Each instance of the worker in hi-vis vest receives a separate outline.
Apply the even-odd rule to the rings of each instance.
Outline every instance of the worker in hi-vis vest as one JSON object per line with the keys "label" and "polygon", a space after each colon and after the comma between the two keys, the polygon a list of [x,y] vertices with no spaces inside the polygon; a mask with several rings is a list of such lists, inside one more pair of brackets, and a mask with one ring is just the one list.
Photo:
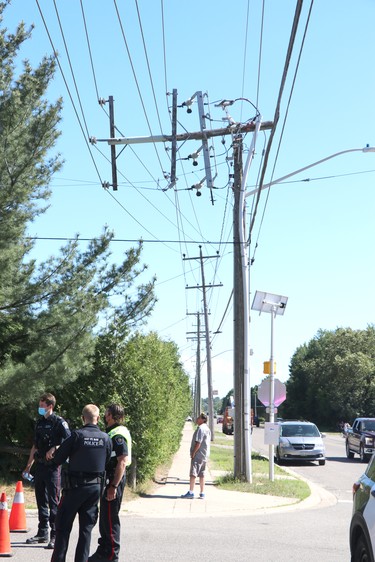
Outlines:
{"label": "worker in hi-vis vest", "polygon": [[120,423],[124,420],[124,410],[122,406],[118,404],[110,404],[106,409],[104,416],[108,434],[112,441],[112,454],[111,459],[106,468],[106,487],[100,503],[100,509],[99,526],[100,536],[97,549],[95,553],[89,557],[88,562],[96,562],[108,560],[115,562],[119,562],[120,542],[120,519],[119,514],[126,481],[126,466],[131,465],[131,438],[130,433],[126,427]]}

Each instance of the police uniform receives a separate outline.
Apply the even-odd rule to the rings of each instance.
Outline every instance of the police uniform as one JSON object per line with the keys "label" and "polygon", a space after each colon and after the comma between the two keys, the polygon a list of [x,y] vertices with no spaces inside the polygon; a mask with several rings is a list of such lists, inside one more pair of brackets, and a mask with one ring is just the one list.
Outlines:
{"label": "police uniform", "polygon": [[105,467],[110,459],[112,448],[111,441],[108,435],[100,430],[96,424],[86,424],[83,428],[73,431],[71,435],[62,445],[55,454],[54,463],[61,465],[69,458],[67,471],[63,475],[62,496],[58,508],[56,520],[56,535],[54,551],[50,562],[65,562],[71,530],[76,514],[79,513],[79,536],[75,554],[75,562],[87,562],[89,554],[92,529],[97,522],[98,514],[98,505],[103,486],[105,475]]}
{"label": "police uniform", "polygon": [[[100,516],[99,523],[100,537],[98,540],[98,547],[96,553],[88,560],[108,560],[115,562],[119,560],[120,542],[120,534],[121,530],[119,514],[126,481],[126,470],[118,486],[115,499],[111,501],[106,500],[107,493],[105,492],[102,497],[100,503]],[[127,428],[122,425],[116,424],[107,428],[107,432],[112,441],[112,453],[110,462],[107,467],[106,484],[110,486],[114,476],[117,463],[117,457],[127,456],[126,466],[129,466],[131,462],[131,437]]]}
{"label": "police uniform", "polygon": [[48,524],[50,524],[51,530],[51,538],[53,539],[55,532],[55,519],[60,495],[61,479],[61,474],[60,467],[58,467],[50,461],[46,461],[46,454],[51,447],[58,447],[66,439],[70,436],[70,432],[67,422],[62,418],[53,413],[46,418],[43,416],[37,421],[35,429],[34,444],[36,448],[35,459],[35,493],[38,509],[38,514],[39,522],[37,535],[41,537],[48,537]]}

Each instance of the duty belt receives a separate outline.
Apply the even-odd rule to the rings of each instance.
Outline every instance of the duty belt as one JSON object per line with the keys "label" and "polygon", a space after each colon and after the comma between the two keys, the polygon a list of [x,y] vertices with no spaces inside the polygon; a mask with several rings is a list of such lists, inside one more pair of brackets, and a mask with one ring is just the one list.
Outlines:
{"label": "duty belt", "polygon": [[98,475],[83,473],[79,474],[75,473],[75,474],[68,473],[67,476],[68,483],[63,482],[63,487],[66,489],[79,487],[91,484],[101,484],[103,481],[103,475]]}

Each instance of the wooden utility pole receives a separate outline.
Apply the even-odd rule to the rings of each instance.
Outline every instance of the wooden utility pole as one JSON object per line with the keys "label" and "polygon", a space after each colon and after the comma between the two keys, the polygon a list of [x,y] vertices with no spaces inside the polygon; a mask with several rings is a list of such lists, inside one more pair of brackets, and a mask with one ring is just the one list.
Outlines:
{"label": "wooden utility pole", "polygon": [[197,316],[197,335],[198,333],[197,342],[196,368],[196,390],[195,405],[195,409],[196,417],[200,416],[202,403],[201,396],[201,369],[200,346],[200,314],[198,311]]}
{"label": "wooden utility pole", "polygon": [[[116,153],[116,146],[111,144],[111,156],[112,178],[112,187],[115,192],[118,188],[117,176]],[[115,134],[114,111],[114,100],[113,96],[109,96],[109,109],[110,131],[110,135],[112,138]]]}
{"label": "wooden utility pole", "polygon": [[214,441],[214,427],[213,425],[214,421],[213,398],[212,375],[211,347],[210,337],[208,327],[208,313],[206,293],[206,289],[204,273],[203,260],[202,248],[200,245],[200,256],[201,270],[203,293],[204,314],[206,330],[205,329],[206,347],[207,369],[208,399],[209,426],[211,433],[211,440]]}
{"label": "wooden utility pole", "polygon": [[187,334],[192,334],[192,337],[186,338],[189,340],[197,340],[196,365],[196,372],[194,388],[194,419],[198,417],[202,411],[201,386],[201,360],[200,356],[201,334],[201,329],[200,312],[194,313],[188,313],[187,311],[187,315],[193,315],[197,317],[197,331],[187,332]]}
{"label": "wooden utility pole", "polygon": [[[195,289],[199,288],[202,289],[203,295],[205,326],[206,352],[207,372],[208,402],[209,426],[211,433],[211,441],[214,441],[214,423],[213,419],[214,414],[213,403],[212,374],[211,347],[209,331],[208,311],[206,295],[206,288],[222,287],[222,284],[211,284],[207,286],[205,283],[204,270],[202,247],[199,245],[200,253],[199,258],[183,258],[184,260],[199,259],[201,266],[202,285],[191,286],[186,286],[186,289]],[[210,258],[220,258],[219,253],[214,256],[206,256],[205,259]]]}
{"label": "wooden utility pole", "polygon": [[234,246],[234,265],[233,276],[234,290],[233,294],[234,324],[233,334],[234,340],[234,405],[235,416],[234,423],[234,476],[237,478],[245,478],[245,451],[243,422],[244,418],[244,312],[243,285],[243,270],[241,260],[241,248],[239,234],[239,228],[244,226],[239,224],[239,219],[240,215],[239,208],[240,193],[242,182],[243,165],[242,160],[242,136],[239,134],[233,142],[234,182],[233,190],[234,194],[233,220]]}

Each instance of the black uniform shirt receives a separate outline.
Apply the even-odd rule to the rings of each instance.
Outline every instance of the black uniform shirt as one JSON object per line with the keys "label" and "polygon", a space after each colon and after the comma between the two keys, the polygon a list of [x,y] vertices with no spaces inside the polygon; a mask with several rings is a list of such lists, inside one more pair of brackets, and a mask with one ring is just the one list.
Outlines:
{"label": "black uniform shirt", "polygon": [[111,440],[107,434],[101,431],[96,424],[86,424],[83,428],[73,431],[71,435],[61,446],[56,452],[53,460],[55,464],[59,465],[65,462],[69,457],[69,473],[78,474],[78,473],[93,474],[100,474],[104,472],[111,455],[112,449]]}
{"label": "black uniform shirt", "polygon": [[36,423],[34,439],[34,443],[41,457],[44,457],[47,451],[53,446],[58,447],[66,439],[70,436],[71,432],[67,423],[64,419],[54,413],[46,418],[43,415]]}

